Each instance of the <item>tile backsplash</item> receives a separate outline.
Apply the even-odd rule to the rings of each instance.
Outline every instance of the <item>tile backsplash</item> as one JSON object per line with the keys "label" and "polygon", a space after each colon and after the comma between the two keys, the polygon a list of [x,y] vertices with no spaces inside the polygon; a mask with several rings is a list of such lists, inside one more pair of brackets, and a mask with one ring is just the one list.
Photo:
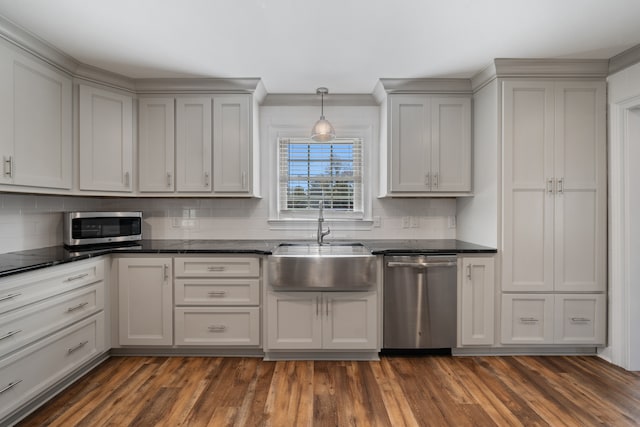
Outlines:
{"label": "tile backsplash", "polygon": [[[0,253],[62,244],[62,215],[63,211],[88,210],[142,210],[144,215],[143,236],[147,239],[308,239],[315,236],[316,225],[313,221],[286,225],[269,223],[269,208],[267,199],[159,198],[98,198],[12,194],[2,193],[0,197]],[[329,239],[435,239],[456,237],[455,223],[452,219],[456,214],[456,204],[454,199],[374,199],[373,204],[373,224],[360,225],[332,222],[329,215],[325,224],[333,228]]]}

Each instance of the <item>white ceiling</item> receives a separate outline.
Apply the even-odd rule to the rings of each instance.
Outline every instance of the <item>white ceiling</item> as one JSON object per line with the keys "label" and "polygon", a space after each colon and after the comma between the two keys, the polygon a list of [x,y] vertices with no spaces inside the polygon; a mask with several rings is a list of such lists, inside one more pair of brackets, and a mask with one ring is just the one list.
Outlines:
{"label": "white ceiling", "polygon": [[331,93],[371,93],[378,78],[470,77],[489,64],[493,58],[523,57],[576,58],[608,58],[640,43],[640,0],[327,0],[321,1],[299,0],[0,0],[0,14],[82,62],[134,78],[186,76],[222,77],[261,77],[269,93],[314,93],[317,86],[327,86]]}

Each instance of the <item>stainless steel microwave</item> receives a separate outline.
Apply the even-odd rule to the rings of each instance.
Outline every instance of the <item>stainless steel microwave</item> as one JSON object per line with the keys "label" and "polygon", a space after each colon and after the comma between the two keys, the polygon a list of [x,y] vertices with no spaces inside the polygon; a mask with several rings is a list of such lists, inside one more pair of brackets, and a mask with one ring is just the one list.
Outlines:
{"label": "stainless steel microwave", "polygon": [[124,243],[128,243],[138,241],[142,239],[142,212],[65,212],[63,220],[63,241],[65,246],[70,247],[75,247],[89,245],[95,245]]}

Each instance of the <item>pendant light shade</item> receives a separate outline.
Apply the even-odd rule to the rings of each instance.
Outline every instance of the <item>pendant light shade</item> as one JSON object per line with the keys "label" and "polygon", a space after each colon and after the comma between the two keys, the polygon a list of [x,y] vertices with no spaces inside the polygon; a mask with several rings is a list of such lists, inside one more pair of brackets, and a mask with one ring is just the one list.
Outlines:
{"label": "pendant light shade", "polygon": [[335,137],[335,131],[333,127],[330,122],[325,119],[323,109],[323,98],[325,94],[328,94],[328,89],[323,87],[318,88],[316,93],[321,95],[321,115],[319,120],[315,124],[312,129],[311,134],[311,138],[315,141],[319,142],[323,142],[332,141]]}

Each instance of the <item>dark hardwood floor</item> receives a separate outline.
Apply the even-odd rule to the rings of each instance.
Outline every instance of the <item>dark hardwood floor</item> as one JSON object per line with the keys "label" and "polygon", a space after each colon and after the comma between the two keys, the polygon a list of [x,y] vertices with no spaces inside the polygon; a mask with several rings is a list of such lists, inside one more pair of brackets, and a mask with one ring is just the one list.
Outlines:
{"label": "dark hardwood floor", "polygon": [[305,361],[265,362],[258,358],[148,357],[113,357],[22,422],[21,426],[352,426],[624,426],[640,425],[640,374],[624,371],[598,358],[577,356],[463,357],[437,356],[407,357],[382,357],[381,362],[333,362]]}

